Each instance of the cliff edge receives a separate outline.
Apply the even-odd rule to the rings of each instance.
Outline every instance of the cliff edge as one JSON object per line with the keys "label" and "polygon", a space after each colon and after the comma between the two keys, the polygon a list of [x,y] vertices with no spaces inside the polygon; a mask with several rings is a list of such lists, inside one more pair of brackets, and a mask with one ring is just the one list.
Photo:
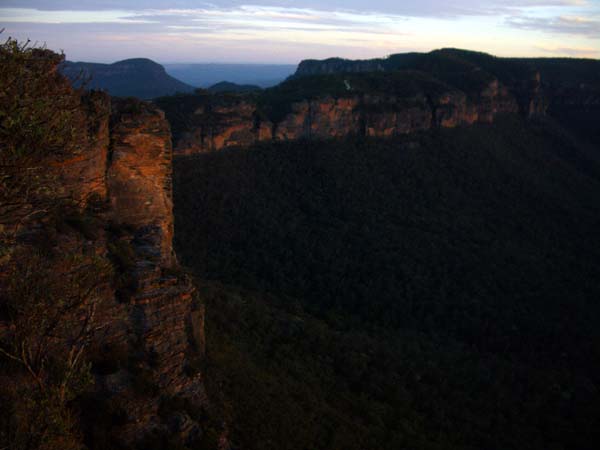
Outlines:
{"label": "cliff edge", "polygon": [[280,85],[257,93],[243,95],[198,93],[157,99],[156,103],[165,111],[173,129],[175,155],[182,155],[212,151],[235,146],[248,146],[257,142],[305,139],[326,139],[350,136],[386,137],[439,128],[450,128],[478,123],[492,123],[499,114],[520,114],[526,117],[544,115],[550,110],[560,109],[563,104],[597,105],[600,82],[597,78],[598,61],[549,59],[498,58],[488,54],[455,49],[443,49],[424,54],[414,53],[392,55],[384,59],[357,61],[334,58],[321,61],[309,60],[301,62],[295,74]]}
{"label": "cliff edge", "polygon": [[73,448],[164,448],[171,444],[187,449],[201,444],[216,448],[216,442],[207,443],[208,435],[218,434],[218,424],[208,431],[208,404],[201,368],[204,352],[204,310],[189,277],[179,267],[173,248],[172,152],[170,126],[158,107],[135,99],[113,100],[106,93],[78,91],[56,70],[62,58],[49,51],[22,46],[9,40],[0,51],[7,91],[0,104],[7,133],[2,135],[2,203],[0,207],[0,353],[3,363],[0,372],[2,423],[0,442],[14,448]]}

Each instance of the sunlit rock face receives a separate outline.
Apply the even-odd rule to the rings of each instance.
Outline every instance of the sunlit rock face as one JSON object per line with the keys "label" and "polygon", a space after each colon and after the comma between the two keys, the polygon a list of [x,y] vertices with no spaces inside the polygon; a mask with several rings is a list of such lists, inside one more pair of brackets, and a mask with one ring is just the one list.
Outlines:
{"label": "sunlit rock face", "polygon": [[516,98],[512,95],[507,87],[501,84],[498,80],[494,80],[481,92],[477,110],[478,118],[480,122],[490,123],[494,121],[494,116],[499,113],[518,113],[520,109]]}
{"label": "sunlit rock face", "polygon": [[124,102],[113,103],[110,157],[106,173],[109,198],[113,219],[118,224],[124,224],[134,228],[154,227],[160,235],[160,259],[168,267],[174,263],[172,244],[173,237],[172,166],[172,154],[170,128],[161,111],[145,103],[128,104]]}
{"label": "sunlit rock face", "polygon": [[[152,432],[181,435],[184,441],[198,437],[202,431],[201,425],[182,412],[172,412],[182,415],[182,424],[173,428],[172,418],[161,418],[158,413],[161,399],[166,396],[183,397],[198,405],[205,405],[207,400],[201,373],[189,373],[187,369],[191,358],[202,358],[204,346],[204,310],[195,297],[195,290],[189,278],[180,271],[173,251],[172,156],[170,128],[161,111],[153,105],[132,100],[112,102],[110,145],[105,166],[108,207],[107,216],[117,230],[107,237],[108,251],[114,253],[126,248],[130,255],[127,267],[120,267],[128,281],[126,286],[117,285],[115,298],[106,300],[106,341],[122,349],[136,361],[135,370],[123,369],[99,377],[99,385],[106,395],[128,413],[130,420],[114,429],[123,442],[132,443],[143,439]],[[141,372],[153,389],[144,396],[136,392],[136,378]]]}
{"label": "sunlit rock face", "polygon": [[291,107],[291,112],[280,122],[276,124],[274,134],[275,140],[294,140],[302,138],[309,138],[324,139],[361,134],[360,126],[361,118],[359,108],[360,98],[334,98],[329,96],[322,99],[294,103]]}
{"label": "sunlit rock face", "polygon": [[360,134],[360,123],[361,117],[359,109],[361,99],[356,97],[352,98],[342,98],[336,99],[328,97],[321,100],[311,102],[310,107],[310,137],[327,139],[328,138],[341,137],[356,134]]}
{"label": "sunlit rock face", "polygon": [[254,100],[240,100],[236,105],[227,107],[201,106],[193,114],[189,121],[192,125],[175,143],[175,154],[184,155],[220,150],[229,147],[246,147],[261,141],[282,141],[304,139],[327,139],[353,136],[387,137],[436,128],[449,128],[477,123],[491,123],[498,114],[520,112],[519,103],[509,90],[495,79],[481,91],[470,95],[458,90],[450,89],[442,93],[419,92],[407,97],[377,94],[357,94],[350,92],[343,96],[324,95],[315,99],[307,99],[291,103],[286,114],[274,123],[269,121]]}
{"label": "sunlit rock face", "polygon": [[[88,350],[94,382],[91,394],[103,402],[97,411],[84,411],[105,419],[118,410],[120,419],[99,432],[121,446],[137,445],[152,435],[177,436],[184,442],[192,442],[202,436],[203,426],[184,411],[158,412],[162,401],[171,397],[182,398],[199,408],[205,407],[207,401],[202,372],[188,369],[204,357],[204,311],[191,280],[179,267],[173,249],[172,152],[170,127],[162,112],[156,106],[136,100],[111,100],[107,94],[98,92],[83,94],[73,91],[73,97],[81,96],[78,126],[83,130],[74,147],[68,154],[50,155],[44,164],[55,177],[60,188],[56,195],[69,200],[85,221],[66,218],[60,229],[55,230],[52,244],[54,253],[76,255],[83,266],[93,258],[100,258],[111,266],[109,279],[97,288],[88,301],[94,303],[93,333]],[[19,232],[29,240],[42,229],[39,223],[24,223]],[[84,431],[99,426],[84,418],[80,428]],[[82,319],[77,317],[64,317],[64,321],[75,324]],[[0,332],[6,328],[0,318]]]}
{"label": "sunlit rock face", "polygon": [[107,195],[105,175],[105,167],[108,156],[109,134],[110,99],[108,95],[102,92],[90,92],[82,97],[82,108],[78,113],[82,116],[82,120],[85,124],[88,133],[81,136],[81,140],[72,153],[62,158],[57,158],[47,163],[56,172],[62,180],[63,195],[72,197],[77,201],[84,204],[94,199],[103,199]]}
{"label": "sunlit rock face", "polygon": [[272,139],[273,125],[263,116],[258,114],[256,104],[247,100],[231,98],[228,96],[224,99],[219,99],[214,103],[209,100],[202,102],[188,118],[192,125],[188,129],[175,144],[176,148],[176,153],[181,154],[201,153],[234,146],[248,146],[259,141]]}
{"label": "sunlit rock face", "polygon": [[[200,101],[209,105],[194,112],[165,108],[169,121],[183,126],[185,132],[175,136],[175,154],[190,154],[236,146],[245,147],[257,142],[274,140],[325,139],[358,136],[387,137],[431,129],[467,126],[478,123],[491,123],[501,114],[520,114],[526,117],[545,115],[551,101],[566,102],[573,91],[590,91],[589,86],[563,86],[564,71],[560,61],[541,61],[536,59],[498,58],[486,54],[455,49],[444,49],[424,54],[415,53],[392,55],[387,58],[359,61],[338,58],[302,61],[294,75],[280,85],[260,93],[235,98],[215,95],[210,99],[204,98]],[[224,102],[234,106],[225,111],[213,106]],[[589,79],[595,72],[594,67],[588,67],[584,71]],[[201,100],[189,98],[192,102]]]}

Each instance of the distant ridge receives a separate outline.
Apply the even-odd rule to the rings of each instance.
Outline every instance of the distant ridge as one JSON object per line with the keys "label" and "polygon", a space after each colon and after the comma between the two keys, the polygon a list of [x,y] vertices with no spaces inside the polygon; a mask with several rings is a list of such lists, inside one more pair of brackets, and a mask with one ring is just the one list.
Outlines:
{"label": "distant ridge", "polygon": [[278,84],[283,81],[295,72],[297,64],[262,64],[240,63],[179,63],[171,64],[165,63],[164,66],[168,74],[193,86],[206,89],[219,82],[226,81],[241,85],[254,85],[264,88],[271,87]]}
{"label": "distant ridge", "polygon": [[246,84],[239,84],[226,81],[221,82],[217,83],[208,88],[208,91],[214,93],[241,93],[254,92],[262,90],[262,88],[256,85]]}
{"label": "distant ridge", "polygon": [[600,83],[600,60],[581,58],[535,58],[497,57],[487,53],[453,48],[445,48],[425,53],[404,53],[392,54],[387,57],[362,60],[354,60],[335,57],[321,60],[309,59],[301,61],[292,77],[296,78],[309,76],[348,73],[381,72],[389,72],[401,70],[416,70],[428,73],[452,84],[467,80],[461,80],[464,74],[479,72],[483,74],[492,74],[504,83],[513,82],[532,72],[540,72],[545,82],[565,84],[576,86],[581,83],[594,84]]}
{"label": "distant ridge", "polygon": [[62,73],[75,82],[80,83],[81,78],[90,80],[86,85],[89,89],[99,89],[104,90],[117,97],[137,97],[143,99],[149,99],[166,95],[172,95],[176,93],[184,93],[193,92],[193,87],[167,74],[163,66],[149,59],[141,58],[136,58],[116,62],[112,64],[106,64],[82,62],[74,62],[66,61],[61,67]]}
{"label": "distant ridge", "polygon": [[575,126],[588,137],[600,142],[597,124],[600,111],[600,61],[591,59],[535,58],[501,58],[485,53],[456,49],[444,49],[426,53],[412,53],[392,55],[384,59],[357,61],[334,58],[322,61],[306,60],[299,65],[296,74],[276,86],[244,95],[243,86],[225,82],[208,89],[171,98],[165,97],[155,100],[171,121],[176,155],[184,155],[213,151],[236,146],[246,147],[258,142],[341,138],[349,136],[388,137],[409,134],[432,129],[451,128],[478,123],[493,124],[498,116],[512,114],[533,117],[549,116]]}

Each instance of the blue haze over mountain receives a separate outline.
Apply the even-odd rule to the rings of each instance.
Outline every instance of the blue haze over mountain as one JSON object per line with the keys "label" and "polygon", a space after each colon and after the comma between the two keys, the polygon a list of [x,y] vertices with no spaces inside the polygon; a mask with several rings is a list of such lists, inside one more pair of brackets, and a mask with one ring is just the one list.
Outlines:
{"label": "blue haze over mountain", "polygon": [[136,58],[116,62],[112,64],[106,64],[83,62],[77,62],[65,61],[60,70],[77,85],[83,82],[87,88],[105,90],[114,96],[123,97],[136,97],[144,99],[149,99],[160,96],[194,91],[193,87],[167,74],[163,66],[151,60],[143,58]]}
{"label": "blue haze over mountain", "polygon": [[225,64],[169,64],[164,66],[146,58],[135,58],[116,62],[111,64],[66,61],[61,68],[63,73],[78,84],[83,80],[87,88],[105,90],[114,96],[126,97],[130,96],[147,99],[168,95],[191,92],[198,87],[207,88],[217,85],[218,90],[223,88],[223,82],[235,83],[228,88],[242,89],[257,86],[262,88],[276,85],[295,72],[296,65]]}
{"label": "blue haze over mountain", "polygon": [[263,88],[274,86],[284,80],[295,72],[297,65],[283,65],[257,64],[224,64],[212,63],[210,64],[164,64],[166,71],[172,76],[192,86],[206,88],[222,81],[226,81],[238,84],[245,84],[256,85]]}

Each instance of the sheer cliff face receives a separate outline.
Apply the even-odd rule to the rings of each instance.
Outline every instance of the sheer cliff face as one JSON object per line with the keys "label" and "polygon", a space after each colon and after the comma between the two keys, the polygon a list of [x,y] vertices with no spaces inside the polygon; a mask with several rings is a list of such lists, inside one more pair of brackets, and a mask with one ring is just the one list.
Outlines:
{"label": "sheer cliff face", "polygon": [[[337,138],[352,135],[386,137],[424,130],[493,122],[498,114],[520,114],[526,117],[547,114],[564,116],[567,109],[586,121],[586,112],[598,110],[600,102],[600,61],[553,58],[498,58],[487,54],[456,49],[441,49],[426,54],[414,53],[392,55],[386,58],[358,61],[335,58],[320,61],[310,60],[301,62],[295,74],[283,83],[259,94],[238,97],[239,106],[222,113],[210,108],[187,109],[183,114],[172,114],[169,108],[164,108],[171,123],[184,124],[175,137],[174,146],[176,155],[216,150],[232,146],[246,146],[259,141]],[[210,99],[193,98],[189,101],[219,103],[216,96]]]}
{"label": "sheer cliff face", "polygon": [[[122,418],[107,430],[99,430],[112,436],[113,441],[130,445],[156,434],[180,437],[182,443],[192,442],[202,436],[202,427],[184,411],[159,412],[160,403],[172,397],[181,398],[200,409],[207,404],[201,373],[188,370],[190,365],[202,358],[204,347],[204,312],[189,278],[180,271],[173,250],[172,175],[172,154],[170,128],[161,111],[146,103],[130,100],[111,102],[106,94],[93,93],[87,100],[89,109],[96,112],[88,124],[90,135],[73,157],[48,163],[58,171],[64,191],[74,196],[84,210],[100,204],[97,219],[104,222],[94,237],[86,239],[68,234],[63,235],[58,245],[65,253],[84,246],[87,252],[113,261],[114,279],[103,288],[97,305],[94,326],[96,330],[90,350],[95,383],[94,392],[111,411],[97,411],[100,419],[116,411]],[[84,429],[95,425],[83,424]]]}
{"label": "sheer cliff face", "polygon": [[[285,116],[274,123],[265,118],[257,104],[250,99],[240,99],[239,104],[226,110],[201,106],[193,113],[190,121],[193,125],[174,142],[176,154],[189,154],[217,150],[233,146],[248,146],[259,141],[339,138],[352,135],[380,137],[386,137],[441,127],[448,128],[476,123],[491,123],[497,114],[522,112],[529,115],[529,103],[524,111],[515,96],[497,80],[493,80],[479,92],[469,95],[461,91],[449,88],[443,93],[422,91],[403,96],[360,93],[349,87],[343,96],[323,95],[314,99],[293,102]],[[531,98],[535,98],[537,94],[532,91]]]}
{"label": "sheer cliff face", "polygon": [[172,171],[171,161],[172,157],[170,130],[162,112],[151,108],[147,104],[139,103],[135,112],[128,111],[128,105],[115,103],[112,118],[110,157],[106,170],[106,180],[112,216],[116,223],[140,228],[155,229],[159,246],[160,260],[166,267],[174,264],[172,245],[173,234]]}
{"label": "sheer cliff face", "polygon": [[205,102],[197,107],[189,119],[192,124],[189,128],[181,137],[178,152],[182,154],[189,154],[217,150],[232,146],[247,146],[262,140],[268,140],[272,138],[272,124],[257,113],[256,105],[239,98],[234,100],[228,99],[223,102]]}

